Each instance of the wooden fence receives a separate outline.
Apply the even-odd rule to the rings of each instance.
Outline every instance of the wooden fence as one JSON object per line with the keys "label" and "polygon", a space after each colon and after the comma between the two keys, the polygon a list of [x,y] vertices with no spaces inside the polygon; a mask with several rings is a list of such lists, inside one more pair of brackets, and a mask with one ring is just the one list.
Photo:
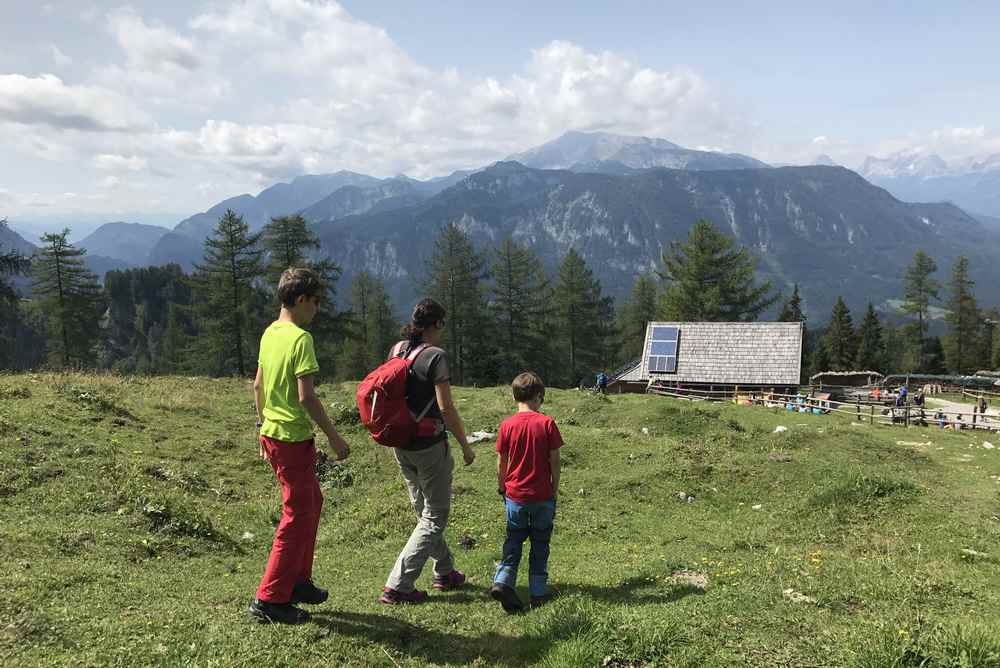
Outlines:
{"label": "wooden fence", "polygon": [[859,396],[853,402],[842,402],[810,396],[756,391],[749,392],[660,387],[653,385],[647,389],[647,393],[695,401],[735,402],[741,400],[748,401],[750,405],[784,409],[789,412],[818,413],[822,414],[837,413],[849,416],[856,422],[870,425],[935,426],[956,429],[983,429],[991,431],[1000,431],[1000,420],[993,416],[982,416],[969,410],[964,412],[927,409],[910,404],[899,406],[861,400]]}

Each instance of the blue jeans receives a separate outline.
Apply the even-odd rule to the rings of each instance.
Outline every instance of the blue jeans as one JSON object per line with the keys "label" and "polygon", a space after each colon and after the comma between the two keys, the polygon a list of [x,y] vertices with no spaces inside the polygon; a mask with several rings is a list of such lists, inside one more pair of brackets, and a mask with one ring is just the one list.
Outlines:
{"label": "blue jeans", "polygon": [[529,590],[532,597],[544,596],[547,592],[547,566],[556,507],[555,499],[540,502],[518,503],[506,497],[507,535],[503,547],[502,559],[497,569],[494,582],[515,588],[518,568],[521,560],[523,543],[526,539],[530,539],[531,548],[529,558]]}

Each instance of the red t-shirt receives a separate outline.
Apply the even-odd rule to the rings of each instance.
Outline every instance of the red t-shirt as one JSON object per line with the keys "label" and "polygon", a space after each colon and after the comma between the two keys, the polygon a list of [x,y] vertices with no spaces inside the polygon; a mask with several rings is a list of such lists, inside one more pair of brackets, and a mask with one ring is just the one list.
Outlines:
{"label": "red t-shirt", "polygon": [[552,474],[549,456],[551,451],[560,448],[564,443],[554,420],[550,417],[533,411],[517,412],[501,424],[497,441],[497,452],[507,457],[508,467],[504,481],[505,495],[515,502],[524,503],[553,499]]}

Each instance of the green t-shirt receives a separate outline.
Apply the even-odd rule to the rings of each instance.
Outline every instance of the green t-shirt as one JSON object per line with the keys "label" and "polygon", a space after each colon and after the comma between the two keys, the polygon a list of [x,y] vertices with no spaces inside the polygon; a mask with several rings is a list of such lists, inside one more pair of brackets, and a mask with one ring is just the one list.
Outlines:
{"label": "green t-shirt", "polygon": [[312,335],[293,323],[275,321],[265,331],[261,339],[258,363],[262,375],[263,407],[262,413],[264,420],[260,434],[282,441],[295,442],[309,440],[314,436],[313,424],[306,410],[299,401],[297,378],[318,372],[319,368],[316,358]]}

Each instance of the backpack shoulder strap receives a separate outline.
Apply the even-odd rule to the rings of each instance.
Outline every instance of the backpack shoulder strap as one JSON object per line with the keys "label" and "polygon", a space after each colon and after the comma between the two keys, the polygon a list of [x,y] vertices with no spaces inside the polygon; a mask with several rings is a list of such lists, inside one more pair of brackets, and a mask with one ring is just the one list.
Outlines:
{"label": "backpack shoulder strap", "polygon": [[412,347],[406,354],[404,358],[410,361],[414,361],[418,358],[421,353],[430,347],[430,344],[422,343],[414,347]]}

